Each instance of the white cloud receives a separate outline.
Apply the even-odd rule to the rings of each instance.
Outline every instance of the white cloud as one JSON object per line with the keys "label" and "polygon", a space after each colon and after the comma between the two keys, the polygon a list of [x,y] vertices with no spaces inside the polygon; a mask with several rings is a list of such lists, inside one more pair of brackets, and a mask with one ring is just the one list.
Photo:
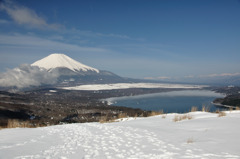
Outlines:
{"label": "white cloud", "polygon": [[[144,39],[142,38],[135,38],[124,35],[112,33],[103,33],[88,31],[80,30],[73,28],[72,29],[68,28],[61,24],[52,23],[48,23],[45,18],[42,17],[34,11],[34,10],[21,5],[11,0],[3,0],[3,1],[0,5],[0,11],[3,11],[7,13],[15,23],[16,23],[23,26],[28,27],[40,29],[48,29],[56,31],[58,31],[58,34],[65,35],[71,39],[75,39],[72,37],[77,37],[78,39],[77,40],[79,41],[79,37],[82,41],[83,39],[81,38],[96,38],[94,39],[102,38],[129,40],[140,41],[144,41]],[[6,24],[11,22],[4,19],[0,19],[0,24]]]}
{"label": "white cloud", "polygon": [[193,75],[186,75],[188,76],[184,76],[184,78],[195,78],[195,76]]}
{"label": "white cloud", "polygon": [[28,8],[20,5],[9,0],[5,0],[0,6],[0,9],[6,12],[14,21],[15,22],[21,25],[29,26],[31,27],[45,29],[58,29],[62,26],[61,25],[57,24],[51,24],[47,23],[45,19],[39,16],[35,11]]}
{"label": "white cloud", "polygon": [[171,79],[171,77],[163,76],[159,77],[144,77],[144,79],[149,80],[166,80]]}
{"label": "white cloud", "polygon": [[214,74],[204,75],[200,75],[200,77],[221,77],[234,76],[239,76],[240,74],[240,73],[224,73],[220,74]]}
{"label": "white cloud", "polygon": [[84,30],[80,30],[73,28],[72,29],[68,29],[62,30],[62,33],[69,34],[86,37],[97,38],[104,38],[119,39],[128,40],[139,41],[143,41],[146,39],[140,38],[136,38],[125,35],[110,33],[108,34],[90,31],[85,30],[84,32]]}
{"label": "white cloud", "polygon": [[110,34],[96,33],[95,32],[96,36],[103,37],[116,38],[120,39],[133,40],[140,41],[144,41],[144,39],[142,38],[133,38],[126,35],[114,34],[110,33]]}
{"label": "white cloud", "polygon": [[31,86],[39,86],[43,84],[53,84],[57,82],[58,74],[57,72],[52,73],[46,72],[48,71],[41,69],[40,71],[40,68],[31,66],[27,64],[24,64],[19,67],[20,68],[11,69],[4,73],[0,74],[0,86],[3,87],[12,87],[23,88]]}
{"label": "white cloud", "polygon": [[106,52],[107,50],[105,49],[93,47],[83,47],[76,45],[50,40],[34,36],[23,35],[21,34],[17,34],[15,35],[1,35],[0,40],[0,45],[2,45],[2,48],[10,46],[13,48],[31,48],[42,49],[40,48],[49,49],[68,50],[69,52],[73,51],[86,52],[96,52],[94,53],[101,52]]}

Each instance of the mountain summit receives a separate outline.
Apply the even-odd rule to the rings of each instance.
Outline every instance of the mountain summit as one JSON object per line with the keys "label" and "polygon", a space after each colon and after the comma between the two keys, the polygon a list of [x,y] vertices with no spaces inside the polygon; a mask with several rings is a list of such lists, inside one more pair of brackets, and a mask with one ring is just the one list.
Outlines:
{"label": "mountain summit", "polygon": [[53,69],[64,68],[66,68],[73,71],[74,72],[84,71],[82,72],[92,71],[98,73],[99,73],[99,70],[83,64],[63,54],[59,54],[55,53],[33,63],[31,66],[38,66],[38,67],[47,69],[50,73]]}
{"label": "mountain summit", "polygon": [[46,57],[31,64],[31,66],[37,66],[37,67],[46,69],[48,73],[55,75],[55,74],[58,76],[56,85],[59,86],[72,86],[84,84],[103,83],[113,83],[126,82],[127,80],[111,72],[103,70],[99,70],[95,68],[85,65],[63,54],[54,53]]}

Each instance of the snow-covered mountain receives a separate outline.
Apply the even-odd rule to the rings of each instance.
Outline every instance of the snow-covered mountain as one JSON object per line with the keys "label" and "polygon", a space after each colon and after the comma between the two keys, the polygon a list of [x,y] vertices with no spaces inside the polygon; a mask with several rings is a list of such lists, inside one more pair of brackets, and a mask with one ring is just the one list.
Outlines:
{"label": "snow-covered mountain", "polygon": [[57,85],[66,86],[73,86],[81,84],[88,84],[107,83],[126,82],[126,79],[119,76],[111,72],[97,69],[83,64],[71,58],[64,54],[54,53],[38,61],[37,61],[30,65],[38,68],[46,70],[51,73],[58,74],[58,80]]}
{"label": "snow-covered mountain", "polygon": [[46,70],[51,71],[55,69],[63,68],[67,69],[66,68],[73,71],[74,72],[84,71],[82,72],[92,71],[98,73],[99,73],[99,70],[89,66],[83,64],[73,59],[68,56],[67,55],[54,53],[44,58],[33,63],[32,66],[39,66],[37,67],[48,69]]}
{"label": "snow-covered mountain", "polygon": [[0,75],[0,89],[11,89],[16,88],[21,89],[30,87],[35,86],[33,87],[44,86],[75,86],[85,84],[99,84],[116,83],[133,82],[133,79],[125,78],[119,76],[111,72],[103,70],[99,70],[95,68],[85,65],[67,56],[68,55],[54,53],[42,59],[35,62],[30,65],[26,64],[21,65],[18,67],[1,74]]}

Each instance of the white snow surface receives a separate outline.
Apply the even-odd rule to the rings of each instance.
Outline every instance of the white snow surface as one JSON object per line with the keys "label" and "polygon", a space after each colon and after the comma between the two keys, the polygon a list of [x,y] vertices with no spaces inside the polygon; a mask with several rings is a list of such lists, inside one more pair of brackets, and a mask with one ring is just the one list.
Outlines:
{"label": "white snow surface", "polygon": [[32,66],[39,66],[37,67],[48,69],[46,70],[50,71],[56,68],[67,68],[75,72],[78,71],[83,71],[85,72],[91,70],[89,71],[94,71],[98,73],[99,73],[99,70],[83,64],[63,54],[54,53],[40,60],[33,63]]}
{"label": "white snow surface", "polygon": [[190,89],[195,88],[199,89],[200,88],[206,87],[208,86],[200,85],[192,85],[176,84],[172,84],[154,83],[116,83],[112,84],[99,84],[83,85],[71,87],[63,87],[60,89],[73,90],[107,90],[120,89],[137,88],[179,88]]}
{"label": "white snow surface", "polygon": [[87,159],[166,159],[190,158],[213,159],[236,159],[240,158],[240,153],[239,149],[240,141],[239,135],[240,131],[240,111],[227,112],[225,117],[220,117],[216,114],[203,112],[193,112],[188,114],[194,118],[190,120],[183,120],[179,122],[174,122],[173,119],[176,114],[172,114],[162,115],[145,118],[133,118],[121,120],[111,123],[85,123],[61,125],[41,128],[24,128],[6,129],[0,130],[0,158],[9,159]]}

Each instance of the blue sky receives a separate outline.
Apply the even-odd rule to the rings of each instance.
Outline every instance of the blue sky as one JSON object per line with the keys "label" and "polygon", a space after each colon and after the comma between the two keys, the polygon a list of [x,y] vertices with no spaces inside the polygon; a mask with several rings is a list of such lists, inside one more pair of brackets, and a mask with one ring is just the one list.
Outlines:
{"label": "blue sky", "polygon": [[100,0],[75,0],[70,1],[62,0],[26,0],[22,1],[4,0],[0,2],[0,71],[2,72],[9,68],[13,68],[24,63],[32,63],[52,53],[63,53],[87,65],[103,70],[108,70],[125,77],[142,78],[157,78],[162,79],[219,75],[220,76],[225,75],[238,74],[240,66],[240,0]]}

